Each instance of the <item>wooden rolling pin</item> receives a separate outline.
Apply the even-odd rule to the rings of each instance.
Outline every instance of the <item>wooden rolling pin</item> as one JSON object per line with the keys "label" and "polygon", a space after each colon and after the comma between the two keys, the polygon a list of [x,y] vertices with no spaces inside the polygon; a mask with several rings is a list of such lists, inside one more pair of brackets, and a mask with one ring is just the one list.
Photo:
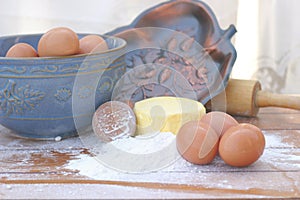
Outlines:
{"label": "wooden rolling pin", "polygon": [[230,79],[227,86],[224,91],[215,97],[210,100],[206,105],[207,110],[215,110],[227,112],[227,113],[232,115],[247,116],[252,117],[256,116],[260,107],[278,107],[296,109],[300,110],[300,95],[277,94],[264,91],[261,90],[261,85],[258,81],[252,80],[248,80]]}

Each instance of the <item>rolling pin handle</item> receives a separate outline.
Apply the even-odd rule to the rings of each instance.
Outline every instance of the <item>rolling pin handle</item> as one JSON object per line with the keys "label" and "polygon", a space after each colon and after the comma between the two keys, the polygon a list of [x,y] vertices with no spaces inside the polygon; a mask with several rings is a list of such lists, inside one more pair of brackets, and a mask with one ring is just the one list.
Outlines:
{"label": "rolling pin handle", "polygon": [[294,95],[280,94],[276,94],[268,92],[259,91],[256,96],[256,100],[255,102],[258,107],[278,107],[294,109],[300,110],[300,95]]}

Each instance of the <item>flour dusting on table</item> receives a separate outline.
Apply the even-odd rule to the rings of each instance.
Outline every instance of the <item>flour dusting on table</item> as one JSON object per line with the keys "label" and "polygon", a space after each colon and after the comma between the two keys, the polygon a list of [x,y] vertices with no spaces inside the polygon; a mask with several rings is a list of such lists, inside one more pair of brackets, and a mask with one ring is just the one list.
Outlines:
{"label": "flour dusting on table", "polygon": [[[65,167],[75,171],[79,171],[80,175],[99,180],[119,181],[130,182],[143,182],[175,184],[181,184],[194,185],[209,188],[236,189],[247,190],[259,185],[264,185],[264,189],[271,189],[278,188],[278,190],[287,191],[295,190],[296,188],[300,188],[299,177],[290,177],[288,171],[300,170],[300,157],[299,150],[288,144],[283,143],[280,136],[273,134],[265,134],[266,140],[266,148],[261,158],[253,164],[244,168],[238,168],[227,166],[218,155],[210,165],[194,165],[181,158],[178,154],[176,148],[170,148],[174,155],[173,162],[168,165],[160,165],[164,167],[159,169],[142,173],[137,173],[125,172],[121,170],[117,170],[102,163],[96,158],[86,154],[82,154],[74,160],[71,160]],[[174,135],[170,133],[161,133],[152,138],[144,139],[128,138],[112,142],[111,146],[105,150],[109,150],[112,146],[116,145],[117,149],[133,153],[135,155],[144,155],[148,153],[153,153],[155,148],[160,152],[167,145],[174,143],[175,139]],[[113,153],[114,159],[123,162],[127,162],[121,158],[117,157],[124,154]],[[165,162],[160,158],[152,158],[151,162]],[[272,172],[279,169],[283,172],[275,177]],[[270,171],[267,175],[261,176],[260,172]],[[283,180],[282,181],[272,181],[275,179]],[[285,185],[279,184],[283,181]],[[249,176],[252,171],[253,173]]]}

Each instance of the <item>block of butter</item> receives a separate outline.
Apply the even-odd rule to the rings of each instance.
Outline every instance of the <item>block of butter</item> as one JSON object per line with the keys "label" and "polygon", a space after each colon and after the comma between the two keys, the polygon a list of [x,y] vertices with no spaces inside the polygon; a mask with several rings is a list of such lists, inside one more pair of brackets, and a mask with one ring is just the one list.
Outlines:
{"label": "block of butter", "polygon": [[136,116],[137,124],[136,135],[141,135],[153,133],[158,132],[171,132],[176,135],[182,125],[189,121],[193,120],[197,120],[201,118],[206,112],[205,108],[200,102],[193,100],[185,98],[177,97],[164,96],[160,97],[155,97],[142,100],[135,103],[134,107],[134,111]]}

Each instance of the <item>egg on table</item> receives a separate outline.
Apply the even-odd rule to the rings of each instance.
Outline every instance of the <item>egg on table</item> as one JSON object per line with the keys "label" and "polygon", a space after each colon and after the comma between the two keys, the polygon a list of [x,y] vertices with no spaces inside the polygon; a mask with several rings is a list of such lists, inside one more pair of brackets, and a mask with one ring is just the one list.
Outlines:
{"label": "egg on table", "polygon": [[221,138],[219,146],[219,153],[221,158],[229,165],[237,167],[244,167],[249,165],[253,163],[258,160],[263,153],[265,145],[265,139],[263,134],[261,130],[257,127],[251,124],[243,123],[236,126],[229,128],[224,134]]}
{"label": "egg on table", "polygon": [[208,164],[212,162],[216,155],[218,150],[218,144],[219,138],[217,134],[209,125],[198,120],[196,121],[190,121],[184,124],[180,129],[176,136],[176,141],[177,149],[181,156],[188,161],[195,164]]}
{"label": "egg on table", "polygon": [[98,107],[92,118],[92,124],[93,130],[96,135],[100,139],[104,142],[109,142],[119,138],[133,136],[135,132],[136,128],[136,119],[133,110],[125,103],[118,101],[107,101]]}
{"label": "egg on table", "polygon": [[220,137],[227,131],[230,127],[235,126],[239,124],[232,116],[224,112],[217,111],[213,111],[204,115],[201,119],[202,122],[210,125],[216,132]]}

